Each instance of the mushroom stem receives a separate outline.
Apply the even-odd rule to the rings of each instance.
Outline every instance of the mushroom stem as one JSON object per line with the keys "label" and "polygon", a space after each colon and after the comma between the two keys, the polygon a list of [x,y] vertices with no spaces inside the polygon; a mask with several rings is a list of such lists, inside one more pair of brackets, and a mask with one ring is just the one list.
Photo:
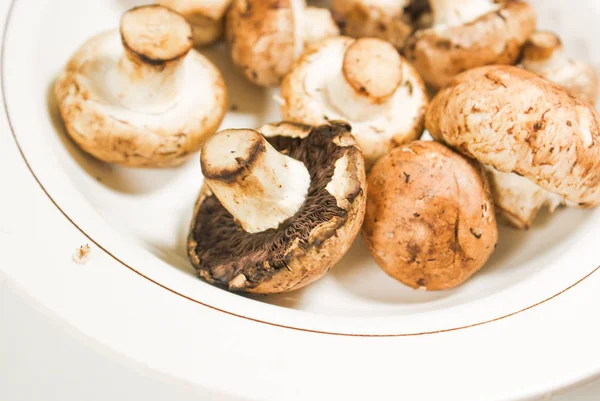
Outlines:
{"label": "mushroom stem", "polygon": [[492,189],[495,204],[500,214],[512,224],[518,228],[525,229],[529,228],[539,211],[546,205],[552,213],[556,208],[565,203],[565,200],[559,195],[551,193],[537,185],[528,179],[513,173],[509,173],[501,172],[491,167],[486,166]]}
{"label": "mushroom stem", "polygon": [[309,173],[303,163],[280,153],[268,143],[258,131],[243,129],[231,129],[222,131],[206,142],[202,150],[201,159],[201,167],[207,185],[225,208],[231,213],[247,232],[255,233],[278,227],[283,222],[296,214],[305,201],[311,181]]}
{"label": "mushroom stem", "polygon": [[560,38],[551,32],[536,32],[529,38],[524,47],[522,64],[524,68],[532,72],[539,74],[552,69],[561,69],[570,62],[565,52]]}
{"label": "mushroom stem", "polygon": [[152,114],[160,114],[173,107],[177,101],[182,75],[181,63],[192,47],[192,34],[191,27],[181,15],[162,6],[142,6],[127,11],[122,17],[120,30],[124,53],[119,62],[116,71],[114,87],[116,88],[119,101],[124,107],[136,112]]}
{"label": "mushroom stem", "polygon": [[383,109],[391,104],[390,100],[403,81],[403,62],[397,50],[389,43],[379,39],[363,38],[355,41],[346,49],[342,64],[341,73],[336,75],[328,84],[328,97],[332,104],[346,117],[354,121],[362,121],[380,113]]}
{"label": "mushroom stem", "polygon": [[481,16],[498,9],[499,5],[492,0],[430,0],[431,7],[434,15],[434,25],[441,26],[455,26],[462,25],[475,20]]}

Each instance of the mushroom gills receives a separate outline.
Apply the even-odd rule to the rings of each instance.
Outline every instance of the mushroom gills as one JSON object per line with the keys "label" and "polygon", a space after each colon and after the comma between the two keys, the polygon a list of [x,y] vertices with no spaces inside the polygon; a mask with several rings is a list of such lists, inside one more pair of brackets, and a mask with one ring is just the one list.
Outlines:
{"label": "mushroom gills", "polygon": [[[276,133],[283,129],[287,131],[285,136],[268,137],[267,141],[274,151],[280,153],[306,167],[310,175],[310,184],[305,202],[295,214],[275,228],[253,233],[247,231],[226,208],[222,201],[206,186],[197,202],[192,223],[188,246],[190,259],[202,277],[209,281],[227,285],[229,289],[263,293],[283,292],[304,286],[324,274],[346,251],[360,227],[364,213],[364,169],[360,152],[355,146],[347,125],[334,125],[312,128],[309,135],[303,134],[307,126],[300,126],[290,132],[288,123],[264,127],[265,132]],[[250,137],[251,146],[240,144],[236,152],[262,142]],[[240,178],[227,173],[223,178],[233,180]],[[215,171],[204,167],[203,172],[209,176]],[[287,181],[294,181],[291,177],[281,174]],[[337,183],[338,179],[348,183]],[[244,164],[241,170],[248,170]],[[224,156],[219,153],[216,158]]]}
{"label": "mushroom gills", "polygon": [[511,224],[518,228],[525,229],[529,228],[539,211],[544,207],[548,207],[550,212],[554,212],[559,206],[568,204],[568,202],[560,195],[547,191],[526,178],[515,173],[511,173],[501,172],[490,166],[484,166],[487,172],[489,177],[497,212]]}

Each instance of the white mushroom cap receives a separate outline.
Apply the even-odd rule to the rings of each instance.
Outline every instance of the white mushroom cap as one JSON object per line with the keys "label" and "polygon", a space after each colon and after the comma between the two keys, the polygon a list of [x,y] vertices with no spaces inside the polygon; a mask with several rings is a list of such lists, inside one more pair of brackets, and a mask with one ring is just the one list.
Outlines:
{"label": "white mushroom cap", "polygon": [[303,163],[280,153],[269,144],[259,132],[247,129],[231,129],[222,131],[207,141],[202,148],[201,164],[206,183],[221,203],[249,233],[255,233],[278,227],[282,222],[295,215],[305,201],[310,183],[310,175]]}
{"label": "white mushroom cap", "polygon": [[575,60],[568,57],[564,49],[560,39],[555,33],[544,31],[537,31],[529,38],[524,47],[523,58],[521,63],[524,68],[564,87],[575,95],[580,96],[592,103],[596,102],[598,95],[599,81],[597,72],[592,66],[581,60]]}
{"label": "white mushroom cap", "polygon": [[349,122],[366,159],[368,166],[396,146],[419,138],[423,131],[423,120],[428,98],[422,80],[411,65],[404,61],[392,45],[379,39],[365,38],[356,40],[346,37],[327,38],[308,49],[282,84],[281,93],[283,99],[282,112],[285,119],[311,125],[319,125],[331,120],[340,120]]}
{"label": "white mushroom cap", "polygon": [[568,93],[565,89],[521,68],[509,66],[489,66],[471,70],[459,75],[433,99],[427,113],[426,125],[433,137],[446,143],[487,166],[491,174],[495,202],[499,210],[517,226],[527,228],[540,208],[546,204],[552,208],[561,203],[583,207],[594,207],[600,204],[600,117],[595,109],[587,102]]}
{"label": "white mushroom cap", "polygon": [[182,162],[187,155],[198,150],[205,139],[215,133],[225,114],[227,95],[222,76],[212,63],[191,48],[191,29],[181,15],[160,6],[143,6],[128,11],[122,18],[120,31],[109,31],[91,38],[73,55],[66,68],[57,80],[55,90],[60,111],[68,133],[82,149],[101,160],[133,167],[150,166],[171,166]]}
{"label": "white mushroom cap", "polygon": [[261,86],[278,86],[282,78],[291,68],[295,59],[300,56],[306,44],[321,39],[326,36],[336,36],[340,33],[329,11],[324,9],[307,8],[304,0],[234,0],[227,14],[226,35],[234,64],[241,69],[249,80]]}
{"label": "white mushroom cap", "polygon": [[417,30],[406,42],[404,49],[405,56],[415,67],[428,85],[433,89],[439,89],[446,85],[459,73],[474,68],[487,65],[504,65],[515,64],[519,59],[523,45],[528,37],[535,31],[536,17],[532,7],[528,3],[518,0],[430,0],[434,16],[431,28]]}
{"label": "white mushroom cap", "polygon": [[224,25],[224,16],[232,0],[159,0],[159,4],[170,8],[178,12],[184,16],[192,26],[193,32],[194,46],[204,46],[215,42],[222,37]]}
{"label": "white mushroom cap", "polygon": [[416,3],[426,3],[426,1],[414,0],[332,0],[332,7],[336,14],[341,17],[344,35],[356,38],[365,37],[375,37],[388,41],[398,48],[402,48],[406,39],[413,31],[413,24],[425,7],[421,7],[416,13],[412,13],[411,7]]}

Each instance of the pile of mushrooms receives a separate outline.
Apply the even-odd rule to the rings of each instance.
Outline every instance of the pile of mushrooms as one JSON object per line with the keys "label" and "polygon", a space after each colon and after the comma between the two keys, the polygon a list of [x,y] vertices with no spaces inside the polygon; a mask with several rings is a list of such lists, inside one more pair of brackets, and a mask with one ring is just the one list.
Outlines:
{"label": "pile of mushrooms", "polygon": [[[55,92],[68,135],[86,152],[101,160],[130,167],[173,167],[201,149],[200,163],[204,182],[193,211],[188,237],[188,256],[200,278],[233,291],[269,294],[296,290],[322,277],[347,252],[360,230],[373,258],[387,274],[406,285],[420,290],[445,290],[462,284],[485,265],[499,241],[498,218],[519,229],[529,229],[542,208],[574,207],[591,208],[600,205],[600,116],[594,107],[599,87],[598,73],[587,62],[569,57],[558,34],[537,30],[535,10],[524,0],[331,0],[332,10],[307,6],[306,0],[160,0],[160,5],[139,6],[123,13],[119,30],[105,32],[91,38],[76,51],[56,81]],[[223,78],[214,65],[192,47],[212,45],[224,35],[232,62],[249,81],[263,87],[280,87],[273,97],[279,104],[283,121],[258,127],[226,127],[218,131],[226,111],[227,95]],[[434,141],[419,141],[426,127]]]}

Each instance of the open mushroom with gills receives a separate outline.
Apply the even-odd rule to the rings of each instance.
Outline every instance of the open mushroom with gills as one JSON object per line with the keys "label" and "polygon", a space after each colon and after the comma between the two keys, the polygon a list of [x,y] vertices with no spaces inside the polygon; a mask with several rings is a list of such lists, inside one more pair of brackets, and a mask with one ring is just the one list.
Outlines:
{"label": "open mushroom with gills", "polygon": [[517,0],[430,0],[433,16],[433,25],[429,28],[417,30],[406,42],[404,49],[405,55],[413,64],[430,87],[436,90],[446,85],[458,74],[469,69],[487,65],[509,65],[518,63],[524,43],[536,28],[536,19],[533,9],[525,2]]}
{"label": "open mushroom with gills", "polygon": [[482,267],[493,252],[498,238],[498,232],[491,193],[485,171],[479,164],[456,153],[434,141],[417,141],[395,149],[376,163],[368,177],[367,209],[363,229],[363,236],[372,255],[381,268],[390,276],[413,288],[431,290],[442,290],[455,287],[464,282]]}
{"label": "open mushroom with gills", "polygon": [[291,68],[294,62],[302,53],[306,45],[327,37],[339,35],[339,30],[329,10],[323,8],[307,7],[304,0],[234,0],[226,16],[226,37],[233,62],[244,74],[250,81],[260,86],[275,87],[279,85],[283,77]]}
{"label": "open mushroom with gills", "polygon": [[224,29],[224,18],[227,10],[232,0],[159,0],[159,4],[166,6],[180,13],[185,17],[192,27],[194,45],[199,47],[209,45],[217,41],[222,37]]}
{"label": "open mushroom with gills", "polygon": [[342,123],[313,127],[286,123],[265,126],[257,131],[247,129],[225,130],[212,137],[202,148],[201,163],[205,184],[195,207],[188,243],[189,258],[201,277],[212,283],[225,284],[230,290],[265,294],[289,291],[305,286],[323,276],[349,249],[363,222],[365,207],[365,174],[362,155],[356,146],[348,125]]}
{"label": "open mushroom with gills", "polygon": [[583,61],[569,58],[566,53],[561,40],[557,35],[551,32],[543,31],[533,33],[524,46],[523,57],[521,63],[524,68],[539,75],[564,87],[575,95],[580,96],[595,105],[598,95],[599,81],[597,72],[592,66]]}
{"label": "open mushroom with gills", "polygon": [[284,119],[310,125],[324,124],[329,120],[344,120],[351,124],[353,134],[362,150],[368,167],[394,147],[419,138],[423,132],[425,111],[429,100],[423,81],[413,67],[403,59],[391,44],[382,40],[373,38],[354,39],[341,36],[327,39],[310,46],[283,81],[281,88],[282,104],[281,108]]}
{"label": "open mushroom with gills", "polygon": [[541,208],[547,205],[552,210],[562,204],[587,208],[600,205],[600,117],[590,103],[571,94],[563,88],[526,70],[511,66],[488,66],[468,71],[458,76],[432,100],[426,118],[426,124],[433,137],[446,143],[485,165],[490,175],[496,210],[517,228],[528,228]]}
{"label": "open mushroom with gills", "polygon": [[344,34],[353,38],[370,37],[380,38],[389,42],[397,48],[402,49],[406,40],[423,17],[429,14],[429,0],[333,0],[332,5],[335,15],[340,18]]}
{"label": "open mushroom with gills", "polygon": [[130,167],[167,167],[182,163],[189,154],[198,151],[205,139],[216,132],[226,112],[227,94],[222,75],[210,61],[192,49],[191,28],[181,15],[162,6],[142,6],[128,11],[122,16],[120,31],[107,31],[91,38],[75,53],[56,82],[55,89],[59,109],[69,135],[84,151],[101,160]]}

